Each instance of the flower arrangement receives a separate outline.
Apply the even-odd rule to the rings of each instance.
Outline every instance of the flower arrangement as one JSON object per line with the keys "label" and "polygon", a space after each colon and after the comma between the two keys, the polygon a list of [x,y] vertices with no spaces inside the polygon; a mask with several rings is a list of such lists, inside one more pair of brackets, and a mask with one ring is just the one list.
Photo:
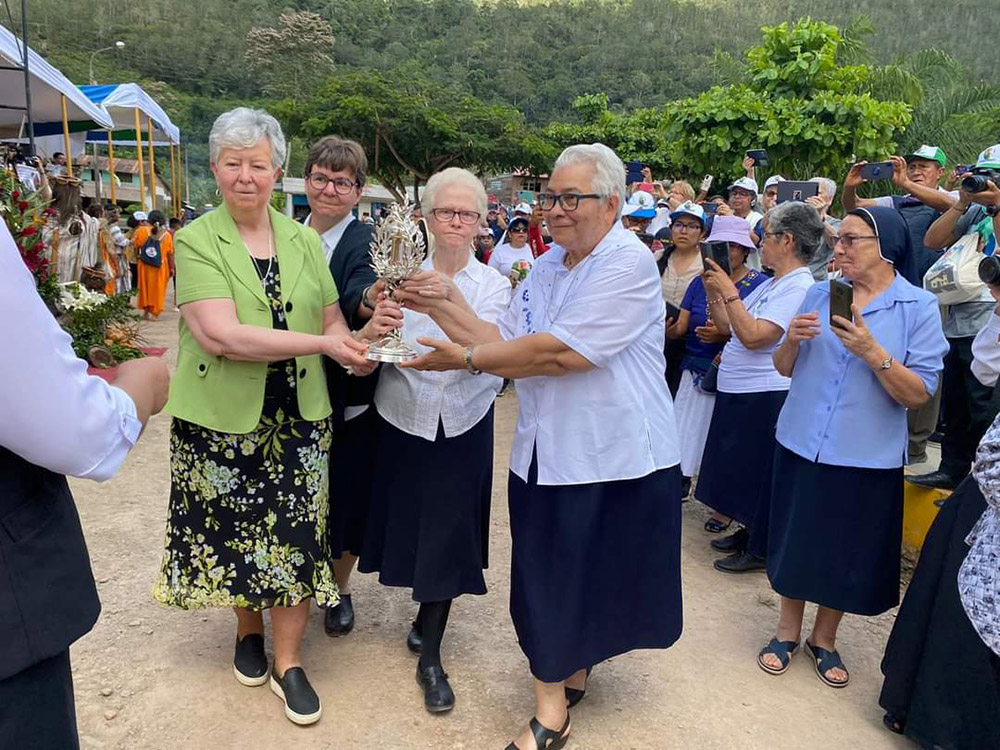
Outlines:
{"label": "flower arrangement", "polygon": [[39,294],[46,303],[50,304],[59,296],[60,292],[54,273],[50,272],[48,258],[41,230],[47,218],[53,210],[46,207],[37,193],[25,194],[15,172],[5,169],[0,169],[0,211],[13,237],[25,264],[34,277]]}
{"label": "flower arrangement", "polygon": [[518,284],[526,278],[532,266],[531,262],[524,260],[518,260],[513,263],[511,268],[510,277],[514,284]]}
{"label": "flower arrangement", "polygon": [[94,360],[94,348],[105,349],[110,353],[113,363],[145,356],[139,347],[144,341],[139,331],[139,317],[130,304],[130,296],[126,294],[109,297],[101,293],[90,291],[76,281],[58,285],[59,295],[56,306],[61,313],[59,323],[73,339],[73,350],[81,359]]}

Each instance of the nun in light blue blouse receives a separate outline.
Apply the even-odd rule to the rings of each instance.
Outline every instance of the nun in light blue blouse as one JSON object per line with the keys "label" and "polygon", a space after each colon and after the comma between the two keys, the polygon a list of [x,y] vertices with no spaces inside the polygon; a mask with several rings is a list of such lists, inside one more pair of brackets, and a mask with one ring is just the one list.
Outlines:
{"label": "nun in light blue blouse", "polygon": [[851,211],[844,220],[834,253],[845,280],[853,286],[853,320],[830,316],[830,284],[814,284],[789,328],[786,340],[774,354],[775,369],[792,379],[790,389],[777,424],[767,569],[773,589],[782,596],[777,636],[758,654],[758,665],[770,674],[783,674],[799,645],[805,602],[820,605],[811,634],[805,642],[820,679],[831,687],[845,687],[850,677],[836,648],[837,629],[845,612],[874,616],[898,604],[903,505],[903,474],[907,445],[906,409],[921,407],[935,391],[947,349],[935,296],[910,284],[901,271],[909,261],[911,246],[905,219],[894,209],[873,207]]}

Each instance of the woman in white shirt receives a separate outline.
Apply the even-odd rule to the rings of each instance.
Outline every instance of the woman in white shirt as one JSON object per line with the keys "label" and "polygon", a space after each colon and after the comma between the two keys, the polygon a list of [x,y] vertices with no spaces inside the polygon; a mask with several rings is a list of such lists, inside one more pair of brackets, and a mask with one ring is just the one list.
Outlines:
{"label": "woman in white shirt", "polygon": [[[511,616],[535,680],[536,716],[508,750],[563,747],[570,733],[569,707],[582,700],[592,666],[633,649],[670,647],[681,633],[680,558],[680,456],[671,400],[663,375],[664,305],[655,260],[645,245],[619,221],[625,194],[624,166],[614,152],[600,144],[568,147],[556,162],[547,191],[538,197],[556,244],[537,261],[497,326],[428,291],[423,302],[452,341],[425,341],[436,350],[407,365],[418,368],[488,373],[518,380],[519,412],[510,465],[509,498],[512,545]],[[407,307],[422,300],[408,289],[403,294]]]}
{"label": "woman in white shirt", "polygon": [[495,248],[492,252],[489,259],[489,267],[496,269],[504,278],[509,278],[514,264],[520,260],[526,261],[530,267],[534,262],[534,257],[528,242],[529,219],[519,216],[510,222],[506,235],[507,241]]}
{"label": "woman in white shirt", "polygon": [[773,209],[765,218],[763,242],[761,246],[762,263],[775,273],[742,300],[729,275],[710,260],[714,270],[705,273],[710,315],[721,332],[733,334],[722,353],[715,406],[704,451],[695,498],[722,515],[735,519],[744,527],[728,537],[711,542],[713,549],[729,554],[713,564],[721,572],[738,573],[765,569],[776,423],[790,386],[790,379],[776,372],[771,354],[782,341],[807,292],[814,282],[807,263],[819,252],[824,227],[814,207],[800,202],[788,202]]}
{"label": "woman in white shirt", "polygon": [[[421,608],[407,642],[410,650],[421,654],[417,674],[428,712],[450,711],[456,700],[441,664],[440,647],[452,600],[463,594],[486,594],[486,587],[482,572],[487,566],[488,537],[493,468],[493,403],[502,379],[491,376],[477,378],[466,372],[422,372],[388,364],[382,368],[374,399],[379,419],[374,452],[387,462],[374,486],[359,571],[378,572],[381,584],[409,588]],[[452,168],[433,175],[425,188],[422,206],[436,247],[413,282],[450,291],[450,296],[481,319],[495,323],[509,303],[511,284],[496,271],[476,261],[471,244],[487,208],[487,197],[481,182],[468,171]],[[391,310],[404,324],[403,333],[407,343],[419,352],[429,351],[417,339],[445,335],[431,317],[410,307],[401,312],[398,304],[383,299],[379,305],[383,312]]]}

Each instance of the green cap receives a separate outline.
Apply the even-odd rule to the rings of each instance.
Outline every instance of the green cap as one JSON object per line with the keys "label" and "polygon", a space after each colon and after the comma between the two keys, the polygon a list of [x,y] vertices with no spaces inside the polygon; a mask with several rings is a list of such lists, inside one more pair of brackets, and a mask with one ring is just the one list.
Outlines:
{"label": "green cap", "polygon": [[976,166],[978,168],[985,168],[1000,169],[1000,143],[986,149],[979,155]]}
{"label": "green cap", "polygon": [[945,167],[947,163],[947,159],[945,154],[939,147],[926,145],[922,145],[912,153],[905,156],[907,162],[915,158],[935,161],[939,163],[941,167]]}

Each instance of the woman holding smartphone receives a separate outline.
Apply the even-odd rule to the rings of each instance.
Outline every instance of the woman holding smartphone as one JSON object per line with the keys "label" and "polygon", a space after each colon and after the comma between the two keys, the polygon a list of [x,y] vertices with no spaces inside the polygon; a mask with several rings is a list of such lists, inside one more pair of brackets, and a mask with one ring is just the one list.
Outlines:
{"label": "woman holding smartphone", "polygon": [[758,654],[758,665],[769,674],[783,674],[799,645],[806,601],[820,605],[810,636],[805,640],[819,679],[834,689],[846,686],[851,678],[836,648],[837,629],[845,612],[874,616],[898,605],[903,503],[903,468],[907,447],[907,408],[920,408],[935,391],[947,348],[934,295],[910,284],[898,271],[912,250],[906,222],[896,210],[874,207],[851,211],[843,221],[835,253],[844,278],[853,286],[852,320],[831,313],[831,287],[818,283],[808,291],[800,312],[791,322],[786,339],[774,354],[775,368],[792,382],[777,427],[772,489],[767,569],[773,589],[781,595],[781,613],[776,635]]}

